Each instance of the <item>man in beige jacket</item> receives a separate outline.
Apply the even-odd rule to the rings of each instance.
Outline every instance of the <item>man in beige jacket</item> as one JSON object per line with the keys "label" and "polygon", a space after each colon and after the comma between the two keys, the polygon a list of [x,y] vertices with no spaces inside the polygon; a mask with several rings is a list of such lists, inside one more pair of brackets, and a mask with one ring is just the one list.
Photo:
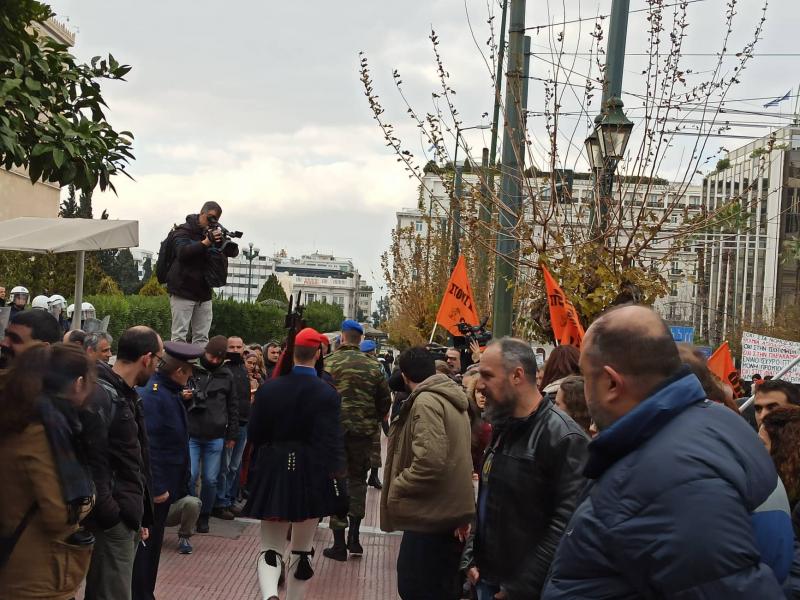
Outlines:
{"label": "man in beige jacket", "polygon": [[475,511],[472,477],[471,433],[467,411],[468,403],[462,388],[446,375],[436,373],[434,357],[424,348],[416,347],[405,351],[398,359],[398,365],[410,394],[390,428],[381,502],[381,528],[385,531],[404,531],[398,558],[398,593],[403,600],[447,600],[459,598],[458,564],[462,547]]}

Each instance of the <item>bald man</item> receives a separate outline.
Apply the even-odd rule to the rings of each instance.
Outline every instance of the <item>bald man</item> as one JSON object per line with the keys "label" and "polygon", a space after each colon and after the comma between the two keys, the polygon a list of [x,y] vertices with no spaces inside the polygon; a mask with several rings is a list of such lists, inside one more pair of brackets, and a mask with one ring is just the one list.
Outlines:
{"label": "bald man", "polygon": [[[600,432],[591,444],[585,474],[594,481],[571,520],[555,556],[543,599],[638,598],[782,598],[781,583],[787,578],[792,559],[791,524],[787,514],[754,513],[775,490],[778,480],[769,456],[750,426],[730,409],[708,400],[697,377],[681,364],[675,344],[665,323],[648,307],[628,306],[607,312],[593,323],[584,337],[580,361],[589,411]],[[762,556],[758,541],[769,538],[779,555]]]}

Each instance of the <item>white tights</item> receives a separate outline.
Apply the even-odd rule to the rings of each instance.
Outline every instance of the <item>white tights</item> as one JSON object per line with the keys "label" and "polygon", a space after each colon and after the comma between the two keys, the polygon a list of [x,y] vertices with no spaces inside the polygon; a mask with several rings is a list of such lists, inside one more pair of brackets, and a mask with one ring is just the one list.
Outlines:
{"label": "white tights", "polygon": [[290,551],[311,552],[314,534],[318,523],[318,519],[311,519],[297,523],[266,521],[261,522],[261,552],[258,557],[258,576],[263,600],[278,599],[278,584],[280,576],[281,566],[279,561],[275,561],[278,566],[271,566],[267,561],[264,553],[272,551],[283,558],[286,545],[286,537],[290,524],[292,528],[291,539],[286,571],[287,594],[285,600],[303,600],[309,580],[297,580],[294,576],[302,555],[292,554]]}

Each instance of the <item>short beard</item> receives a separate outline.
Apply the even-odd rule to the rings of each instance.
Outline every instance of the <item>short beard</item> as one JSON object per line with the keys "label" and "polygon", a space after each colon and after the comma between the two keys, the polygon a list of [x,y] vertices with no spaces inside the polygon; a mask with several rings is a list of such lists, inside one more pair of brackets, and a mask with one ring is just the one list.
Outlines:
{"label": "short beard", "polygon": [[518,400],[514,394],[514,392],[510,385],[506,383],[503,389],[502,395],[505,402],[501,403],[494,402],[487,398],[485,414],[485,418],[494,426],[498,426],[503,424],[514,417],[514,413]]}

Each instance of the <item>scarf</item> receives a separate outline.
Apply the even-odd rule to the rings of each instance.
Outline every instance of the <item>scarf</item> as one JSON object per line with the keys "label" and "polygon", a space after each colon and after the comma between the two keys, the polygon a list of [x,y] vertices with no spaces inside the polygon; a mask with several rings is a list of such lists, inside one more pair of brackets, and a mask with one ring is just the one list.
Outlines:
{"label": "scarf", "polygon": [[40,418],[45,430],[60,481],[63,498],[68,510],[68,522],[73,525],[79,521],[82,508],[92,502],[95,491],[93,481],[84,462],[78,456],[83,454],[80,450],[79,436],[81,428],[76,412],[67,399],[42,397],[37,404]]}

